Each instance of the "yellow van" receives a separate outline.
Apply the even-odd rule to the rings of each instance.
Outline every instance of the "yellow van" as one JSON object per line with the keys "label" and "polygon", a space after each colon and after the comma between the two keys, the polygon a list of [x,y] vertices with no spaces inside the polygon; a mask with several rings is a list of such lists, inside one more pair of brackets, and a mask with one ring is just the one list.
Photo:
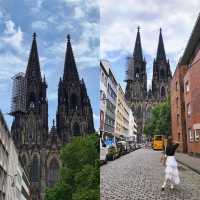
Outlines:
{"label": "yellow van", "polygon": [[152,144],[152,148],[155,150],[163,150],[164,148],[164,137],[161,135],[154,135]]}

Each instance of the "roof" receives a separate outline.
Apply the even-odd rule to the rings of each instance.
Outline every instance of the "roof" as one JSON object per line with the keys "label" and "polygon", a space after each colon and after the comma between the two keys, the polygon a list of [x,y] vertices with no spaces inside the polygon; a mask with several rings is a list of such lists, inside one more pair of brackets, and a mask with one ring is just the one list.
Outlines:
{"label": "roof", "polygon": [[183,54],[182,58],[180,59],[180,63],[181,65],[188,64],[194,52],[196,47],[198,44],[200,40],[200,13],[197,19],[191,34],[188,42]]}

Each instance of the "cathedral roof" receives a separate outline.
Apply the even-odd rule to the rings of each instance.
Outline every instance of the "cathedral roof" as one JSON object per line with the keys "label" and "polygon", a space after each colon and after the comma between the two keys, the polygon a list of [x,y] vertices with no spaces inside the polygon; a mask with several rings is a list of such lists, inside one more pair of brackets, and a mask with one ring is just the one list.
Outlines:
{"label": "cathedral roof", "polygon": [[68,81],[72,80],[75,81],[73,80],[79,81],[79,77],[75,61],[72,48],[70,39],[70,35],[68,35],[67,38],[67,47],[65,56],[64,71],[63,80],[67,80]]}
{"label": "cathedral roof", "polygon": [[134,60],[141,61],[143,61],[142,48],[141,44],[140,31],[138,26],[138,28],[137,34],[136,38],[134,50],[133,54]]}
{"label": "cathedral roof", "polygon": [[35,79],[41,80],[41,76],[40,65],[38,53],[37,46],[36,37],[36,33],[33,33],[33,39],[30,53],[28,61],[28,63],[26,71],[26,78],[30,79],[34,78]]}
{"label": "cathedral roof", "polygon": [[160,27],[159,41],[158,43],[157,54],[156,60],[162,60],[166,61],[166,56],[164,46],[162,34],[162,30]]}

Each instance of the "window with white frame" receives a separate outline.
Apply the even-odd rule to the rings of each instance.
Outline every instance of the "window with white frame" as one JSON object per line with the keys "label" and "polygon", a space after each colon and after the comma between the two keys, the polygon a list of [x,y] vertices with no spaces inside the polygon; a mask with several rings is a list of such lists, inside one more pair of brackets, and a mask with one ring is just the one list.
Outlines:
{"label": "window with white frame", "polygon": [[192,130],[189,128],[188,131],[189,138],[190,142],[193,142],[194,140],[194,138]]}
{"label": "window with white frame", "polygon": [[200,137],[200,129],[196,129],[195,132],[195,141],[199,141]]}

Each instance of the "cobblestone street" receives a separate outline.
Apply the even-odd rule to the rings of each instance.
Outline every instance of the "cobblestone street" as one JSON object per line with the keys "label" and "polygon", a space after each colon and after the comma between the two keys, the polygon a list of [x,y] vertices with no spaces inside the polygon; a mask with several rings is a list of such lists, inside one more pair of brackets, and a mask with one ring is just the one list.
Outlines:
{"label": "cobblestone street", "polygon": [[200,175],[186,167],[180,164],[179,163],[179,167],[181,182],[173,191],[168,187],[166,187],[165,191],[161,191],[161,187],[164,177],[164,167],[160,162],[161,152],[148,149],[140,149],[124,156],[114,161],[109,162],[101,167],[101,200],[148,200],[152,199],[159,200],[175,200],[200,200]]}

